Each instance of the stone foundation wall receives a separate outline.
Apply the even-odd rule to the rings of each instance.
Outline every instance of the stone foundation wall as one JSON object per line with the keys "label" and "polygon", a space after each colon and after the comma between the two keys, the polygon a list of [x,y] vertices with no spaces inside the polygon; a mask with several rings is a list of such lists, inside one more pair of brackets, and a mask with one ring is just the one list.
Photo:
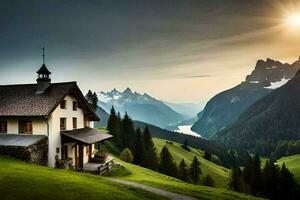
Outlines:
{"label": "stone foundation wall", "polygon": [[5,155],[29,162],[41,165],[47,165],[48,155],[48,139],[44,138],[37,143],[32,145],[28,147],[12,146],[0,146],[0,153],[1,155]]}

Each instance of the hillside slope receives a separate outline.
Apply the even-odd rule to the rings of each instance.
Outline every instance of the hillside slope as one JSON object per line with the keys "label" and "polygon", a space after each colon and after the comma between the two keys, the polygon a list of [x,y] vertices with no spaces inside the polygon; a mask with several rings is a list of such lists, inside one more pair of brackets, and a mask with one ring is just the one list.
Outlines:
{"label": "hillside slope", "polygon": [[216,187],[224,188],[228,188],[229,179],[230,175],[230,170],[221,166],[215,164],[203,158],[204,152],[201,150],[193,148],[190,148],[190,151],[187,151],[180,146],[182,145],[174,142],[171,142],[174,144],[166,143],[166,140],[159,139],[157,138],[153,138],[158,153],[162,151],[160,150],[165,146],[168,148],[175,161],[178,165],[181,160],[184,159],[187,165],[189,166],[193,160],[194,156],[196,156],[200,162],[200,166],[202,171],[201,177],[201,181],[208,173],[214,180],[216,184]]}
{"label": "hillside slope", "polygon": [[99,176],[85,174],[71,171],[48,168],[26,163],[5,157],[0,157],[0,189],[1,199],[17,200],[18,199],[26,200],[37,199],[54,200],[67,199],[71,200],[96,199],[106,200],[115,199],[120,199],[129,200],[133,199],[137,200],[142,199],[166,199],[156,195],[137,189],[108,181]]}
{"label": "hillside slope", "polygon": [[248,108],[232,126],[222,131],[216,139],[217,141],[240,148],[244,148],[259,153],[264,156],[269,156],[275,149],[279,141],[284,140],[300,140],[300,75],[299,71],[294,78],[284,85],[258,101]]}
{"label": "hillside slope", "polygon": [[128,163],[122,161],[117,159],[117,161],[122,163],[130,172],[130,174],[122,175],[114,175],[121,179],[135,182],[164,189],[168,191],[179,193],[198,198],[198,199],[215,200],[242,200],[240,199],[247,200],[255,200],[261,199],[250,196],[219,188],[214,188],[196,185],[190,184],[182,181],[153,171],[148,169],[144,168]]}
{"label": "hillside slope", "polygon": [[[22,199],[26,200],[37,199],[54,200],[67,199],[71,200],[94,199],[108,200],[113,199],[136,200],[145,199],[153,200],[166,199],[143,190],[109,181],[98,175],[92,175],[76,172],[58,169],[52,169],[31,164],[5,157],[0,157],[0,189],[1,199],[6,199],[13,200]],[[206,199],[210,200],[219,199],[235,200],[242,199],[254,200],[259,198],[252,197],[226,190],[193,185],[185,183],[181,181],[138,166],[127,163],[123,163],[132,173],[129,175],[119,177],[119,178],[156,187],[161,188],[167,191],[171,191],[184,194],[202,199]]]}
{"label": "hillside slope", "polygon": [[297,61],[292,64],[282,63],[268,58],[266,61],[258,60],[254,69],[251,74],[247,76],[245,81],[235,87],[218,94],[211,99],[209,101],[204,108],[202,117],[193,125],[192,130],[200,134],[206,138],[212,138],[216,133],[220,134],[222,129],[227,128],[231,123],[235,122],[246,109],[255,102],[271,92],[273,90],[285,84],[289,79],[293,78],[296,72],[300,67],[300,61]]}
{"label": "hillside slope", "polygon": [[169,140],[179,143],[183,144],[185,140],[188,142],[189,146],[200,149],[204,151],[207,151],[213,154],[219,155],[223,148],[212,141],[210,141],[206,140],[199,137],[197,137],[176,132],[174,132],[164,129],[158,127],[153,125],[142,122],[136,121],[134,121],[134,126],[143,130],[147,125],[152,136],[158,138],[162,139]]}

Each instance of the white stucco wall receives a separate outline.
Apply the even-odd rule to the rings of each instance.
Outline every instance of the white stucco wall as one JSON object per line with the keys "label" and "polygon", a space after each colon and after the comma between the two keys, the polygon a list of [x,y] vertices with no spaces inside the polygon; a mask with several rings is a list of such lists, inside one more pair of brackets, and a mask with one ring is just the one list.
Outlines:
{"label": "white stucco wall", "polygon": [[17,134],[19,133],[18,128],[18,120],[16,119],[10,119],[12,120],[8,120],[7,123],[7,133],[10,134]]}
{"label": "white stucco wall", "polygon": [[[60,123],[60,118],[66,118],[66,130],[73,130],[73,117],[77,117],[77,128],[84,128],[84,115],[83,110],[79,107],[75,112],[73,109],[73,101],[76,101],[76,99],[70,96],[65,96],[66,104],[66,109],[61,109],[59,105],[52,113],[48,121],[49,129],[49,137],[48,134],[47,127],[47,123],[45,120],[39,119],[32,120],[33,135],[45,135],[48,136],[49,148],[48,155],[48,165],[51,167],[55,167],[55,157],[57,154],[60,159],[61,157],[61,146]],[[11,119],[7,121],[7,134],[19,134],[19,119]],[[70,158],[74,158],[74,153],[72,147],[74,143],[68,145],[68,155]],[[84,163],[88,162],[88,157],[86,154],[86,150],[85,146],[83,150],[84,154]],[[59,148],[59,153],[56,153],[56,148]],[[91,122],[90,125],[94,125]]]}
{"label": "white stucco wall", "polygon": [[[73,111],[73,101],[77,100],[70,96],[66,96],[64,100],[66,100],[66,109],[62,109],[61,110],[60,105],[54,110],[49,119],[49,144],[48,160],[48,164],[51,168],[55,166],[55,157],[57,154],[60,159],[61,157],[61,144],[60,125],[60,118],[66,118],[66,130],[72,130],[73,128],[73,117],[77,117],[77,128],[84,128],[84,115],[83,110],[79,108],[78,107],[76,111]],[[72,149],[70,145],[68,145],[68,151],[71,151]],[[59,148],[59,153],[56,153],[56,148]],[[73,156],[73,152],[72,154],[69,154],[69,157]]]}
{"label": "white stucco wall", "polygon": [[[47,125],[45,121],[41,119],[34,119],[36,120],[32,120],[32,127],[33,135],[46,135],[47,137]],[[19,120],[17,119],[11,119],[7,121],[7,133],[10,134],[19,134]]]}

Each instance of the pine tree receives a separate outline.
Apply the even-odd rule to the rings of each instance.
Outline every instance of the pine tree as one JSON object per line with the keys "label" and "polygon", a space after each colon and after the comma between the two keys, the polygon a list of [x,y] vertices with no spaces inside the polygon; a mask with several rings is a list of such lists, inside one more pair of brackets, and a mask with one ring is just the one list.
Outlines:
{"label": "pine tree", "polygon": [[276,166],[273,160],[268,160],[265,165],[262,172],[263,182],[263,186],[264,194],[270,198],[271,199],[277,199],[275,198],[279,196],[278,192],[279,184],[278,186],[280,175],[280,170],[278,166]]}
{"label": "pine tree", "polygon": [[107,124],[107,129],[112,136],[113,134],[113,140],[119,147],[121,144],[121,138],[120,134],[121,124],[120,120],[116,114],[114,107],[112,106],[110,113],[110,115]]}
{"label": "pine tree", "polygon": [[253,162],[252,167],[253,165],[253,175],[251,185],[251,193],[254,195],[258,195],[262,193],[262,182],[261,167],[261,163],[260,159],[258,155],[255,155],[252,162]]}
{"label": "pine tree", "polygon": [[205,159],[211,161],[212,160],[211,156],[212,157],[210,153],[206,151],[205,152],[205,153],[203,157]]}
{"label": "pine tree", "polygon": [[204,186],[214,187],[215,186],[215,182],[214,181],[210,175],[208,175],[204,178],[203,183]]}
{"label": "pine tree", "polygon": [[187,167],[185,162],[183,158],[179,164],[178,169],[178,178],[182,180],[187,182],[188,180],[188,176]]}
{"label": "pine tree", "polygon": [[177,176],[177,167],[173,160],[173,158],[168,149],[166,146],[164,146],[160,154],[160,161],[159,168],[159,172],[170,176],[175,177]]}
{"label": "pine tree", "polygon": [[134,127],[133,123],[131,119],[126,112],[122,121],[121,132],[121,142],[124,148],[128,147],[130,150],[134,149],[134,147],[136,136]]}
{"label": "pine tree", "polygon": [[113,105],[110,111],[110,115],[107,123],[107,130],[111,133],[109,134],[114,135],[115,133],[113,130],[115,129],[116,123],[115,125],[116,113],[114,108]]}
{"label": "pine tree", "polygon": [[240,168],[241,167],[236,167],[232,168],[231,176],[229,185],[230,189],[231,189],[238,192],[243,192],[242,184],[243,186],[242,172]]}
{"label": "pine tree", "polygon": [[93,96],[92,98],[93,94],[91,90],[89,90],[85,96],[85,97],[88,102],[88,103],[92,104],[92,100]]}
{"label": "pine tree", "polygon": [[247,184],[249,188],[246,192],[249,192],[254,195],[258,195],[262,193],[263,192],[262,185],[262,180],[261,167],[261,163],[260,159],[258,155],[256,155],[252,158],[250,157],[243,171],[243,175],[245,183]]}
{"label": "pine tree", "polygon": [[145,158],[146,160],[146,152],[144,143],[142,135],[140,130],[139,127],[136,131],[135,150],[134,148],[134,164],[136,164],[145,167],[146,165]]}
{"label": "pine tree", "polygon": [[280,188],[278,193],[280,194],[279,199],[287,199],[288,196],[289,198],[290,199],[296,199],[295,190],[296,192],[296,186],[297,184],[292,173],[287,169],[284,163],[283,163],[281,168],[279,178],[280,178],[279,183],[279,188]]}
{"label": "pine tree", "polygon": [[198,184],[199,183],[200,175],[202,172],[201,173],[200,163],[195,155],[194,158],[191,164],[190,169],[190,176],[194,184]]}
{"label": "pine tree", "polygon": [[85,97],[88,102],[92,107],[95,111],[97,109],[98,97],[96,93],[95,92],[93,93],[90,89],[87,94],[86,93]]}
{"label": "pine tree", "polygon": [[98,109],[97,108],[98,101],[98,97],[96,93],[94,92],[92,95],[92,100],[91,98],[92,102],[91,101],[94,110]]}
{"label": "pine tree", "polygon": [[149,130],[147,126],[146,126],[143,132],[143,139],[145,147],[146,153],[146,157],[145,161],[146,163],[146,167],[153,170],[157,170],[158,168],[159,162],[158,164],[158,159],[155,145],[154,144]]}

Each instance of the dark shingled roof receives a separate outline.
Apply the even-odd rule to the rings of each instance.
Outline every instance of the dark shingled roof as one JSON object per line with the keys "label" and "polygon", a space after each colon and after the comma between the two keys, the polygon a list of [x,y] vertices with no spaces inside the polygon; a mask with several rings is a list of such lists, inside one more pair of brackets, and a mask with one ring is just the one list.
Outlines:
{"label": "dark shingled roof", "polygon": [[76,82],[66,82],[62,83],[55,83],[51,84],[43,94],[36,94],[37,84],[12,85],[0,86],[0,118],[3,117],[48,117],[60,103],[66,95],[70,95],[75,97],[79,102],[86,115],[88,115],[90,120],[98,121],[99,119],[84,97],[77,85]]}
{"label": "dark shingled roof", "polygon": [[80,128],[82,129],[77,129],[65,131],[61,131],[61,135],[65,136],[73,140],[81,142],[87,144],[93,144],[97,142],[105,140],[114,137],[111,135],[106,133],[108,132],[104,130],[97,130],[90,128]]}
{"label": "dark shingled roof", "polygon": [[44,63],[41,67],[36,73],[41,74],[48,74],[48,75],[52,73],[47,69],[47,68],[45,64]]}
{"label": "dark shingled roof", "polygon": [[41,140],[47,137],[43,135],[35,135],[9,134],[0,134],[0,146],[14,146],[27,147],[35,144]]}

